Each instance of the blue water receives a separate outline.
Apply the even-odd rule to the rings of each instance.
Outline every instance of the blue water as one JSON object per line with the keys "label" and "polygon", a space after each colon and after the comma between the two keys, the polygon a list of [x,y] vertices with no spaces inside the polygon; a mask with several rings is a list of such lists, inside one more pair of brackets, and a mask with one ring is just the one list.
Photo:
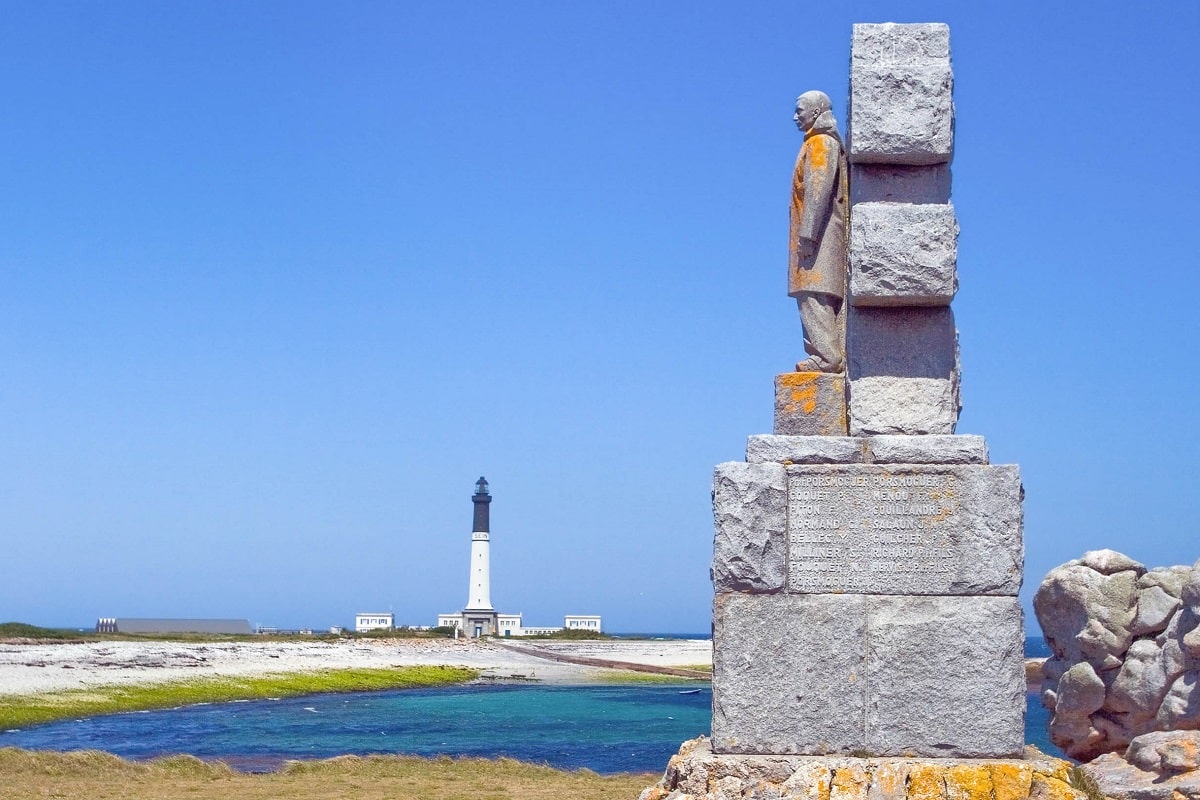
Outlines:
{"label": "blue water", "polygon": [[[711,719],[711,690],[693,683],[676,686],[652,685],[563,687],[533,686],[479,686],[311,696],[281,700],[209,704],[161,711],[129,713],[52,723],[16,731],[0,732],[0,746],[56,750],[101,749],[127,758],[142,759],[173,753],[189,753],[205,759],[221,759],[241,770],[271,770],[287,759],[322,758],[349,753],[508,757],[570,769],[585,767],[601,773],[662,770],[681,742],[709,731]],[[1026,741],[1061,757],[1046,736],[1047,712],[1034,695],[1027,698]],[[1042,655],[1041,637],[1026,642],[1027,655]]]}
{"label": "blue water", "polygon": [[60,750],[99,749],[138,760],[170,753],[189,753],[205,759],[220,759],[244,770],[272,769],[286,759],[328,757],[348,753],[508,757],[570,769],[586,767],[601,773],[662,770],[683,741],[709,731],[711,692],[706,686],[694,694],[680,694],[698,688],[693,684],[682,686],[590,686],[586,687],[488,686],[322,695],[280,700],[211,704],[162,711],[129,713],[53,723],[0,734],[0,746]]}

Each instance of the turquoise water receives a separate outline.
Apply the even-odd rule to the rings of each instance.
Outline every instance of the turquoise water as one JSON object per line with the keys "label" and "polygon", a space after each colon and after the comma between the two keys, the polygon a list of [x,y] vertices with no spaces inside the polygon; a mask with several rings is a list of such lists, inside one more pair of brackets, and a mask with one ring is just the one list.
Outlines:
{"label": "turquoise water", "polygon": [[[690,685],[675,686],[583,687],[502,686],[319,695],[282,700],[208,704],[162,711],[129,713],[59,722],[0,734],[0,746],[57,750],[102,749],[127,758],[142,759],[170,753],[188,753],[207,759],[221,759],[244,771],[271,770],[287,759],[322,758],[348,753],[507,757],[569,769],[585,767],[601,773],[662,770],[681,742],[710,730],[711,690]],[[1046,711],[1030,696],[1026,724],[1027,741],[1057,755],[1045,737]]]}
{"label": "turquoise water", "polygon": [[[188,753],[207,759],[221,759],[242,770],[273,770],[285,759],[322,758],[349,753],[508,757],[570,769],[585,767],[601,773],[662,770],[681,742],[709,731],[711,719],[711,687],[692,683],[679,685],[581,686],[476,686],[347,694],[327,694],[281,700],[209,704],[152,712],[138,712],[58,722],[0,734],[0,746],[56,750],[101,749],[127,758],[142,759],[170,753]],[[1062,756],[1046,739],[1047,713],[1035,696],[1027,698],[1026,741],[1051,754]],[[1040,637],[1025,644],[1028,656],[1044,655]]]}
{"label": "turquoise water", "polygon": [[0,746],[60,750],[102,749],[133,760],[171,753],[189,753],[205,759],[221,759],[240,769],[255,771],[275,768],[285,759],[329,757],[347,753],[507,757],[564,768],[586,767],[601,773],[662,770],[681,742],[709,731],[711,690],[689,686],[588,686],[584,687],[492,686],[319,695],[281,700],[225,703],[63,721],[0,734]]}

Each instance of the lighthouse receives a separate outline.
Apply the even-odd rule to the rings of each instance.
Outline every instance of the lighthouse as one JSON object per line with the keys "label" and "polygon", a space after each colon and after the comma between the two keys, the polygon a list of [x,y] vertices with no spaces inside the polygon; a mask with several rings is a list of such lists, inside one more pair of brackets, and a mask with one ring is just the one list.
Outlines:
{"label": "lighthouse", "polygon": [[482,475],[475,485],[476,493],[472,496],[473,508],[473,528],[471,542],[468,602],[462,613],[468,635],[475,637],[496,634],[497,614],[492,605],[490,598],[490,529],[489,509],[492,498],[488,490],[488,483]]}
{"label": "lighthouse", "polygon": [[490,536],[489,507],[492,499],[488,491],[488,484],[485,478],[481,476],[475,485],[476,491],[472,498],[474,510],[470,560],[470,581],[466,611],[490,611],[494,610],[490,600],[490,571],[489,560]]}

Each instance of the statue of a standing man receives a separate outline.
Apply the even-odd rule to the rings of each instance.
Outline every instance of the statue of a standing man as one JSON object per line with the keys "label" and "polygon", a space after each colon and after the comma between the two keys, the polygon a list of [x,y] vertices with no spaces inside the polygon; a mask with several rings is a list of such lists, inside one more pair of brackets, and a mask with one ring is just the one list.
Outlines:
{"label": "statue of a standing man", "polygon": [[794,171],[790,218],[789,296],[796,298],[804,331],[804,345],[809,357],[795,365],[797,371],[842,372],[845,364],[844,342],[845,336],[844,301],[846,295],[848,210],[849,206],[847,164],[844,146],[838,132],[828,96],[818,91],[809,91],[797,97],[794,121],[804,137]]}

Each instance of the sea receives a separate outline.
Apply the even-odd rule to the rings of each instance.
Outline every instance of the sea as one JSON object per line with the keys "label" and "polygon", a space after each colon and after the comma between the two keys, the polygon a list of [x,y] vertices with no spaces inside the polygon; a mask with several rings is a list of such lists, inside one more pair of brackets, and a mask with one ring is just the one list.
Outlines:
{"label": "sea", "polygon": [[[97,749],[135,760],[182,752],[224,762],[242,771],[257,772],[275,770],[286,760],[325,758],[345,754],[391,754],[505,757],[567,769],[587,768],[602,774],[661,771],[682,742],[708,732],[711,720],[711,686],[705,683],[582,686],[476,685],[430,689],[316,695],[294,698],[193,705],[178,708],[67,720],[0,733],[0,747],[63,751]],[[1047,713],[1035,696],[1027,698],[1026,741],[1061,757],[1046,737]],[[1048,655],[1040,637],[1025,643],[1028,657]]]}

